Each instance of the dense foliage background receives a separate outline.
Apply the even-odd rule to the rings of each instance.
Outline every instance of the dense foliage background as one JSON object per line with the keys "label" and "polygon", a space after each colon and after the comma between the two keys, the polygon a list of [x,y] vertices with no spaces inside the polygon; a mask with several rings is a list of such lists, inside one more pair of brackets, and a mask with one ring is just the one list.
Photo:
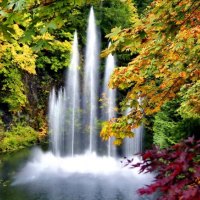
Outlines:
{"label": "dense foliage background", "polygon": [[[60,87],[64,81],[63,73],[69,65],[72,39],[73,33],[77,28],[81,53],[81,63],[84,59],[84,48],[86,41],[86,32],[87,20],[90,7],[94,7],[102,43],[102,58],[111,53],[117,53],[118,67],[115,71],[110,81],[110,87],[118,89],[118,118],[112,120],[103,124],[101,134],[102,139],[107,139],[111,136],[116,136],[115,144],[120,145],[124,138],[132,136],[132,129],[142,124],[145,126],[145,148],[150,148],[152,143],[158,147],[144,155],[144,164],[137,165],[146,169],[150,161],[153,163],[151,170],[158,170],[161,165],[165,169],[171,163],[173,167],[166,170],[172,170],[183,163],[183,159],[177,161],[177,154],[172,153],[182,149],[186,153],[196,151],[184,165],[187,169],[181,169],[177,172],[181,175],[176,179],[177,183],[188,177],[182,177],[184,170],[188,171],[188,176],[196,176],[191,182],[180,182],[185,187],[179,187],[174,194],[169,192],[176,186],[161,190],[165,194],[170,195],[169,199],[195,199],[198,194],[199,184],[199,159],[200,101],[200,22],[200,2],[196,0],[147,0],[143,1],[137,0],[87,0],[72,1],[60,0],[0,0],[0,151],[4,152],[17,150],[41,141],[45,141],[48,136],[46,115],[49,92],[53,86]],[[156,187],[145,190],[141,193],[151,193],[164,186],[159,183],[169,175],[160,170],[158,176]],[[122,115],[127,108],[131,108],[130,114],[126,116]],[[192,140],[180,142],[190,136],[194,136]],[[112,45],[107,49],[108,40],[112,41]],[[168,152],[170,157],[164,158]],[[188,190],[193,196],[188,195]],[[176,146],[179,142],[182,146]],[[174,180],[175,176],[169,182]]]}

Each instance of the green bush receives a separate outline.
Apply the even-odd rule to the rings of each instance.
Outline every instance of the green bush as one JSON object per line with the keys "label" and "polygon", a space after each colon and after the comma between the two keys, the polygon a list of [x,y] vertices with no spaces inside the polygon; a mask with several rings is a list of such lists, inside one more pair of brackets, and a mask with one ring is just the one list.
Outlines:
{"label": "green bush", "polygon": [[180,107],[181,101],[180,99],[176,99],[169,102],[162,106],[161,111],[156,114],[153,126],[153,140],[154,144],[162,148],[164,148],[177,143],[181,140],[193,135],[197,138],[198,135],[196,134],[198,131],[200,127],[200,119],[192,118],[183,118],[178,111]]}
{"label": "green bush", "polygon": [[0,134],[0,135],[4,136],[3,137],[0,143],[0,151],[2,152],[6,152],[18,150],[26,147],[36,143],[37,142],[38,134],[34,129],[29,126],[25,126],[25,127],[21,125],[16,125],[18,126],[14,127],[10,130]]}
{"label": "green bush", "polygon": [[159,146],[159,147],[163,148],[167,147],[176,143],[186,136],[185,133],[184,128],[184,124],[183,120],[177,111],[177,108],[179,108],[180,102],[179,100],[174,100],[169,102],[162,106],[161,111],[156,114],[154,122],[153,127],[154,134],[153,139],[154,144]]}

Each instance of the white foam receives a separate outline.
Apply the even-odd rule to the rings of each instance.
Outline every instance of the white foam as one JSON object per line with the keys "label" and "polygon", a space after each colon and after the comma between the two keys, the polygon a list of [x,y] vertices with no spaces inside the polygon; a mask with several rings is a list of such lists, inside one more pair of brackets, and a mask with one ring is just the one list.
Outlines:
{"label": "white foam", "polygon": [[[116,158],[106,156],[100,157],[93,153],[87,153],[83,155],[76,155],[73,157],[60,157],[56,156],[50,152],[45,153],[38,149],[34,149],[32,158],[17,175],[15,178],[14,184],[20,184],[33,181],[43,176],[48,174],[52,176],[52,175],[59,176],[67,176],[75,174],[90,174],[96,176],[110,176],[114,175],[131,176],[141,179],[147,178],[147,176],[151,177],[151,175],[143,174],[139,174],[137,169],[130,169],[122,164],[119,159],[114,159]],[[135,157],[133,162],[138,162],[140,158]]]}

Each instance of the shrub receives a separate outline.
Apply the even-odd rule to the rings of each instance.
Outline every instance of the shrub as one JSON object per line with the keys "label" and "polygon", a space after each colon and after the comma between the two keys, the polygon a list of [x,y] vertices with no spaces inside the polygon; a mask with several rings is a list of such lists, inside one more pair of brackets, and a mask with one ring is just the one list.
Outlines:
{"label": "shrub", "polygon": [[14,127],[9,131],[7,131],[3,134],[3,138],[0,144],[0,151],[4,152],[13,151],[24,148],[31,145],[32,144],[36,143],[38,137],[38,133],[32,128],[29,126],[25,126],[19,125],[15,127]]}
{"label": "shrub", "polygon": [[140,167],[140,172],[148,173],[149,172],[155,172],[155,181],[151,184],[144,188],[138,190],[139,194],[151,194],[155,192],[160,191],[162,195],[157,199],[162,200],[199,200],[200,194],[200,140],[196,141],[193,136],[175,145],[165,149],[161,149],[155,146],[152,150],[149,150],[142,154],[143,161],[133,165],[131,160],[128,160],[128,165],[132,167]]}

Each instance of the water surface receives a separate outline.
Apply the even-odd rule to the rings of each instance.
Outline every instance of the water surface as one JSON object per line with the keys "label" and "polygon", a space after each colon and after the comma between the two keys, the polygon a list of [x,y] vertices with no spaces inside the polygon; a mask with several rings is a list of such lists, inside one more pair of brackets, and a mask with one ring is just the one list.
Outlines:
{"label": "water surface", "polygon": [[[70,158],[65,159],[61,158],[58,159],[49,152],[44,152],[37,148],[38,149],[31,150],[27,149],[8,155],[1,156],[0,173],[0,199],[3,200],[128,200],[151,199],[155,199],[152,197],[138,197],[135,190],[147,183],[153,176],[143,176],[137,175],[137,173],[130,170],[130,172],[123,169],[122,170],[116,165],[118,161],[106,157],[100,158],[95,155],[78,157],[74,159]],[[95,169],[90,172],[92,168],[96,168]],[[87,166],[91,166],[88,169]],[[103,170],[107,168],[107,171]]]}

